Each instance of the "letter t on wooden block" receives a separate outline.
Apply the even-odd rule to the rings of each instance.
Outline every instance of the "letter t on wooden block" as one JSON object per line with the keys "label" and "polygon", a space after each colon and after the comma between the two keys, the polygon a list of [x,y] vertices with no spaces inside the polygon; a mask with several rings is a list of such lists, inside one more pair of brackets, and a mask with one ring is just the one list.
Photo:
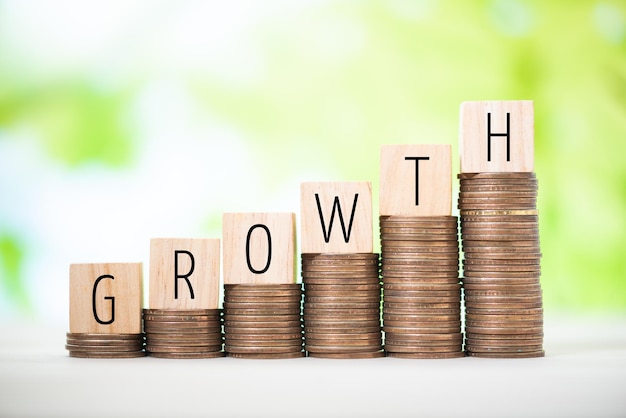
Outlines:
{"label": "letter t on wooden block", "polygon": [[301,184],[301,253],[369,253],[373,252],[372,209],[371,183],[367,182],[315,182]]}
{"label": "letter t on wooden block", "polygon": [[408,145],[386,145],[381,147],[379,212],[381,216],[450,216],[452,208],[452,185],[451,146],[447,144],[426,145],[422,144],[412,144]]}
{"label": "letter t on wooden block", "polygon": [[532,101],[480,101],[478,102],[465,102],[461,104],[460,117],[460,173],[497,172],[534,172],[534,109]]}
{"label": "letter t on wooden block", "polygon": [[224,213],[223,218],[223,266],[224,284],[290,284],[295,283],[295,213]]}
{"label": "letter t on wooden block", "polygon": [[117,334],[138,334],[142,332],[141,321],[142,297],[143,293],[142,286],[143,276],[142,263],[102,263],[98,264],[70,264],[70,333]]}
{"label": "letter t on wooden block", "polygon": [[174,309],[178,310],[193,309],[217,309],[219,293],[220,257],[220,239],[178,239],[156,238],[151,240],[150,247],[150,265],[149,306],[153,309]]}

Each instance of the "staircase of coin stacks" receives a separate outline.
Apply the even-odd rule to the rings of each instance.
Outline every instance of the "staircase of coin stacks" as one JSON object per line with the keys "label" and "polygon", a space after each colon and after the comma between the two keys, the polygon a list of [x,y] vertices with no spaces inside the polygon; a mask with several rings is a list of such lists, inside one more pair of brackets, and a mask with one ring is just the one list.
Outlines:
{"label": "staircase of coin stacks", "polygon": [[[95,263],[70,265],[70,325],[66,347],[71,357],[104,358],[152,357],[186,359],[223,357],[288,359],[301,357],[346,358],[452,358],[469,356],[514,358],[543,356],[543,315],[537,206],[537,180],[534,173],[534,127],[533,102],[527,101],[463,102],[460,114],[460,190],[458,198],[459,216],[452,215],[452,154],[450,145],[386,145],[381,148],[379,204],[381,255],[373,252],[372,192],[370,182],[322,182],[301,184],[300,240],[302,281],[298,283],[296,272],[296,221],[294,213],[224,213],[222,242],[218,239],[155,238],[150,241],[148,309],[142,309],[143,263]],[[224,286],[223,308],[219,309],[221,282]],[[459,219],[462,246],[459,250]],[[220,261],[224,278],[220,282]],[[458,271],[461,257],[463,274]]]}

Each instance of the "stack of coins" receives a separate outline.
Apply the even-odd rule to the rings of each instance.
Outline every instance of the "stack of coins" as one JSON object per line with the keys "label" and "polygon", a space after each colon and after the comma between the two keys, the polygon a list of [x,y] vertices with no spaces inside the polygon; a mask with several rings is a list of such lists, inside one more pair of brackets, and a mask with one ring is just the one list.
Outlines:
{"label": "stack of coins", "polygon": [[146,335],[146,350],[151,356],[162,358],[191,359],[223,357],[220,309],[214,309],[178,310],[164,309],[143,309],[144,328]]}
{"label": "stack of coins", "polygon": [[225,285],[224,296],[224,315],[225,349],[229,357],[246,358],[279,359],[304,357],[301,315],[302,289],[300,284],[232,284]]}
{"label": "stack of coins", "polygon": [[463,357],[461,325],[461,287],[459,278],[458,219],[452,216],[420,217],[380,216],[383,289],[383,329],[385,333],[385,349],[387,356],[406,358],[448,358]]}
{"label": "stack of coins", "polygon": [[368,358],[383,357],[380,315],[381,289],[379,271],[379,255],[375,253],[363,253],[361,254],[302,254],[302,275],[305,295],[304,304],[305,348],[310,357],[337,358]]}
{"label": "stack of coins", "polygon": [[502,357],[507,358],[543,356],[543,318],[542,295],[540,283],[540,252],[536,204],[537,182],[534,173],[464,173],[459,175],[460,181],[459,207],[461,215],[461,232],[464,257],[464,287],[466,311],[466,350],[469,355],[479,357]]}
{"label": "stack of coins", "polygon": [[104,334],[82,333],[67,333],[66,348],[69,352],[69,357],[92,358],[127,358],[142,357],[146,354],[144,350],[144,334]]}

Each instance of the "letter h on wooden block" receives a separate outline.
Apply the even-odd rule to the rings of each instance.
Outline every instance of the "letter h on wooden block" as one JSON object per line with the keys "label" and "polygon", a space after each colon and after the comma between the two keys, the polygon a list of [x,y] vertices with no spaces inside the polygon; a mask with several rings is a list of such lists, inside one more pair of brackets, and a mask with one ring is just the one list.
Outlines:
{"label": "letter h on wooden block", "polygon": [[372,207],[371,183],[367,182],[315,182],[301,184],[301,253],[369,253],[373,252]]}
{"label": "letter h on wooden block", "polygon": [[480,101],[478,102],[465,102],[461,104],[460,119],[460,173],[497,172],[534,172],[534,109],[532,101]]}
{"label": "letter h on wooden block", "polygon": [[386,145],[381,147],[379,211],[381,216],[450,216],[452,209],[452,187],[451,146],[447,144],[435,145],[409,144],[411,145]]}
{"label": "letter h on wooden block", "polygon": [[224,213],[223,218],[223,272],[225,284],[286,284],[295,283],[295,213]]}
{"label": "letter h on wooden block", "polygon": [[138,334],[142,332],[141,321],[142,297],[142,263],[100,263],[96,264],[70,264],[70,333],[117,334]]}
{"label": "letter h on wooden block", "polygon": [[153,238],[150,244],[150,267],[149,304],[151,309],[170,309],[174,310],[197,309],[217,309],[219,293],[220,257],[220,239],[187,239]]}

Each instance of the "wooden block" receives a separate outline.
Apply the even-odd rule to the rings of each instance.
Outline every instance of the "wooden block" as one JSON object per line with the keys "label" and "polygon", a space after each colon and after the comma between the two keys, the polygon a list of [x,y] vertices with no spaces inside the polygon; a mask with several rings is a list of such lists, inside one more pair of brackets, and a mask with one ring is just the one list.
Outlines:
{"label": "wooden block", "polygon": [[372,199],[370,182],[313,182],[301,184],[301,253],[369,253],[373,251]]}
{"label": "wooden block", "polygon": [[479,102],[465,102],[461,104],[460,117],[460,172],[465,173],[494,172],[534,172],[534,107],[532,101],[481,101]]}
{"label": "wooden block", "polygon": [[450,216],[452,209],[452,183],[451,146],[447,144],[428,145],[424,144],[411,144],[409,145],[385,145],[381,147],[380,167],[379,212],[381,216]]}
{"label": "wooden block", "polygon": [[217,309],[219,296],[220,258],[220,239],[183,239],[157,238],[150,241],[150,263],[149,306],[153,309]]}
{"label": "wooden block", "polygon": [[225,284],[284,284],[295,283],[296,279],[295,268],[295,213],[224,213],[223,218],[223,275]]}
{"label": "wooden block", "polygon": [[96,264],[70,264],[70,333],[119,334],[137,334],[142,332],[141,322],[143,270],[142,263],[100,263]]}

